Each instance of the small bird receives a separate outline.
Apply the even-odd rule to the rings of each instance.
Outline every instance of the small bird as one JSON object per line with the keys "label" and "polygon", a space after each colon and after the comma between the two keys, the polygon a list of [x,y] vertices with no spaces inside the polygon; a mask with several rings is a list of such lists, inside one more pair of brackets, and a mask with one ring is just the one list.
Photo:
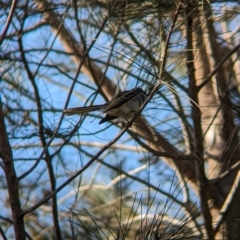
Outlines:
{"label": "small bird", "polygon": [[106,114],[106,116],[98,123],[101,124],[105,122],[113,120],[115,122],[127,122],[132,119],[132,118],[139,110],[141,106],[147,97],[147,93],[140,88],[138,87],[130,90],[120,92],[114,96],[113,97],[110,101],[105,104],[83,107],[69,108],[64,110],[64,114],[69,115],[79,114],[83,114],[94,111],[101,111],[101,112]]}

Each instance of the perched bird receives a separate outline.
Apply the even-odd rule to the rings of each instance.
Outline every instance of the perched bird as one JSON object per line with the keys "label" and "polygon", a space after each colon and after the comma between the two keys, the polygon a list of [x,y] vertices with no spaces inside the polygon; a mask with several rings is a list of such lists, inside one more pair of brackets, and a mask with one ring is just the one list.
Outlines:
{"label": "perched bird", "polygon": [[114,122],[126,122],[132,119],[132,118],[139,110],[141,106],[145,100],[147,96],[146,92],[144,92],[141,88],[137,87],[139,88],[134,88],[130,90],[120,92],[113,97],[110,101],[104,104],[100,105],[96,105],[84,107],[80,107],[65,109],[63,113],[67,115],[82,114],[94,111],[101,111],[101,112],[106,114],[106,116],[98,123],[100,124],[105,123],[103,122],[114,120]]}

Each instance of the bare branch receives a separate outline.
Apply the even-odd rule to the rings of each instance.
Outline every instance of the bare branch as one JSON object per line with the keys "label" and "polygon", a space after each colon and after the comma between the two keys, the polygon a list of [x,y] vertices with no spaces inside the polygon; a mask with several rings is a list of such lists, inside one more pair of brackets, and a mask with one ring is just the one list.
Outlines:
{"label": "bare branch", "polygon": [[0,46],[1,46],[3,41],[4,41],[6,35],[9,27],[11,23],[14,12],[16,8],[17,2],[17,0],[13,0],[12,3],[10,11],[6,22],[5,27],[3,30],[2,34],[0,36]]}

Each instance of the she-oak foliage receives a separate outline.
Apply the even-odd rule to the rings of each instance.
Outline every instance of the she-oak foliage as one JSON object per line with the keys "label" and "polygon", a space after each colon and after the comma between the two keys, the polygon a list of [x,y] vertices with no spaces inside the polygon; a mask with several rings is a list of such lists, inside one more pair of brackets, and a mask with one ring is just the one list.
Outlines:
{"label": "she-oak foliage", "polygon": [[[0,121],[1,195],[0,234],[3,239],[192,239],[239,239],[240,199],[239,175],[240,58],[239,3],[235,1],[174,1],[98,0],[86,1],[24,0],[20,1],[2,1],[0,5],[2,20],[0,24],[1,63],[0,74]],[[139,113],[130,121],[125,124],[106,123],[98,125],[99,112],[86,114],[76,117],[63,117],[63,109],[104,103],[117,93],[139,86],[150,94]]]}

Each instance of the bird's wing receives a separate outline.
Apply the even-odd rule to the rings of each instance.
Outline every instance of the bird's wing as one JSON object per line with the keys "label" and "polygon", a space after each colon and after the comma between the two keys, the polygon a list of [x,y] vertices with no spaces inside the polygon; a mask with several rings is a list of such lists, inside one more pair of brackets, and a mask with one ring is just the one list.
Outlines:
{"label": "bird's wing", "polygon": [[114,109],[118,109],[128,102],[137,97],[144,92],[141,88],[133,88],[135,89],[120,92],[113,97],[106,105],[103,109],[102,112],[105,113]]}

